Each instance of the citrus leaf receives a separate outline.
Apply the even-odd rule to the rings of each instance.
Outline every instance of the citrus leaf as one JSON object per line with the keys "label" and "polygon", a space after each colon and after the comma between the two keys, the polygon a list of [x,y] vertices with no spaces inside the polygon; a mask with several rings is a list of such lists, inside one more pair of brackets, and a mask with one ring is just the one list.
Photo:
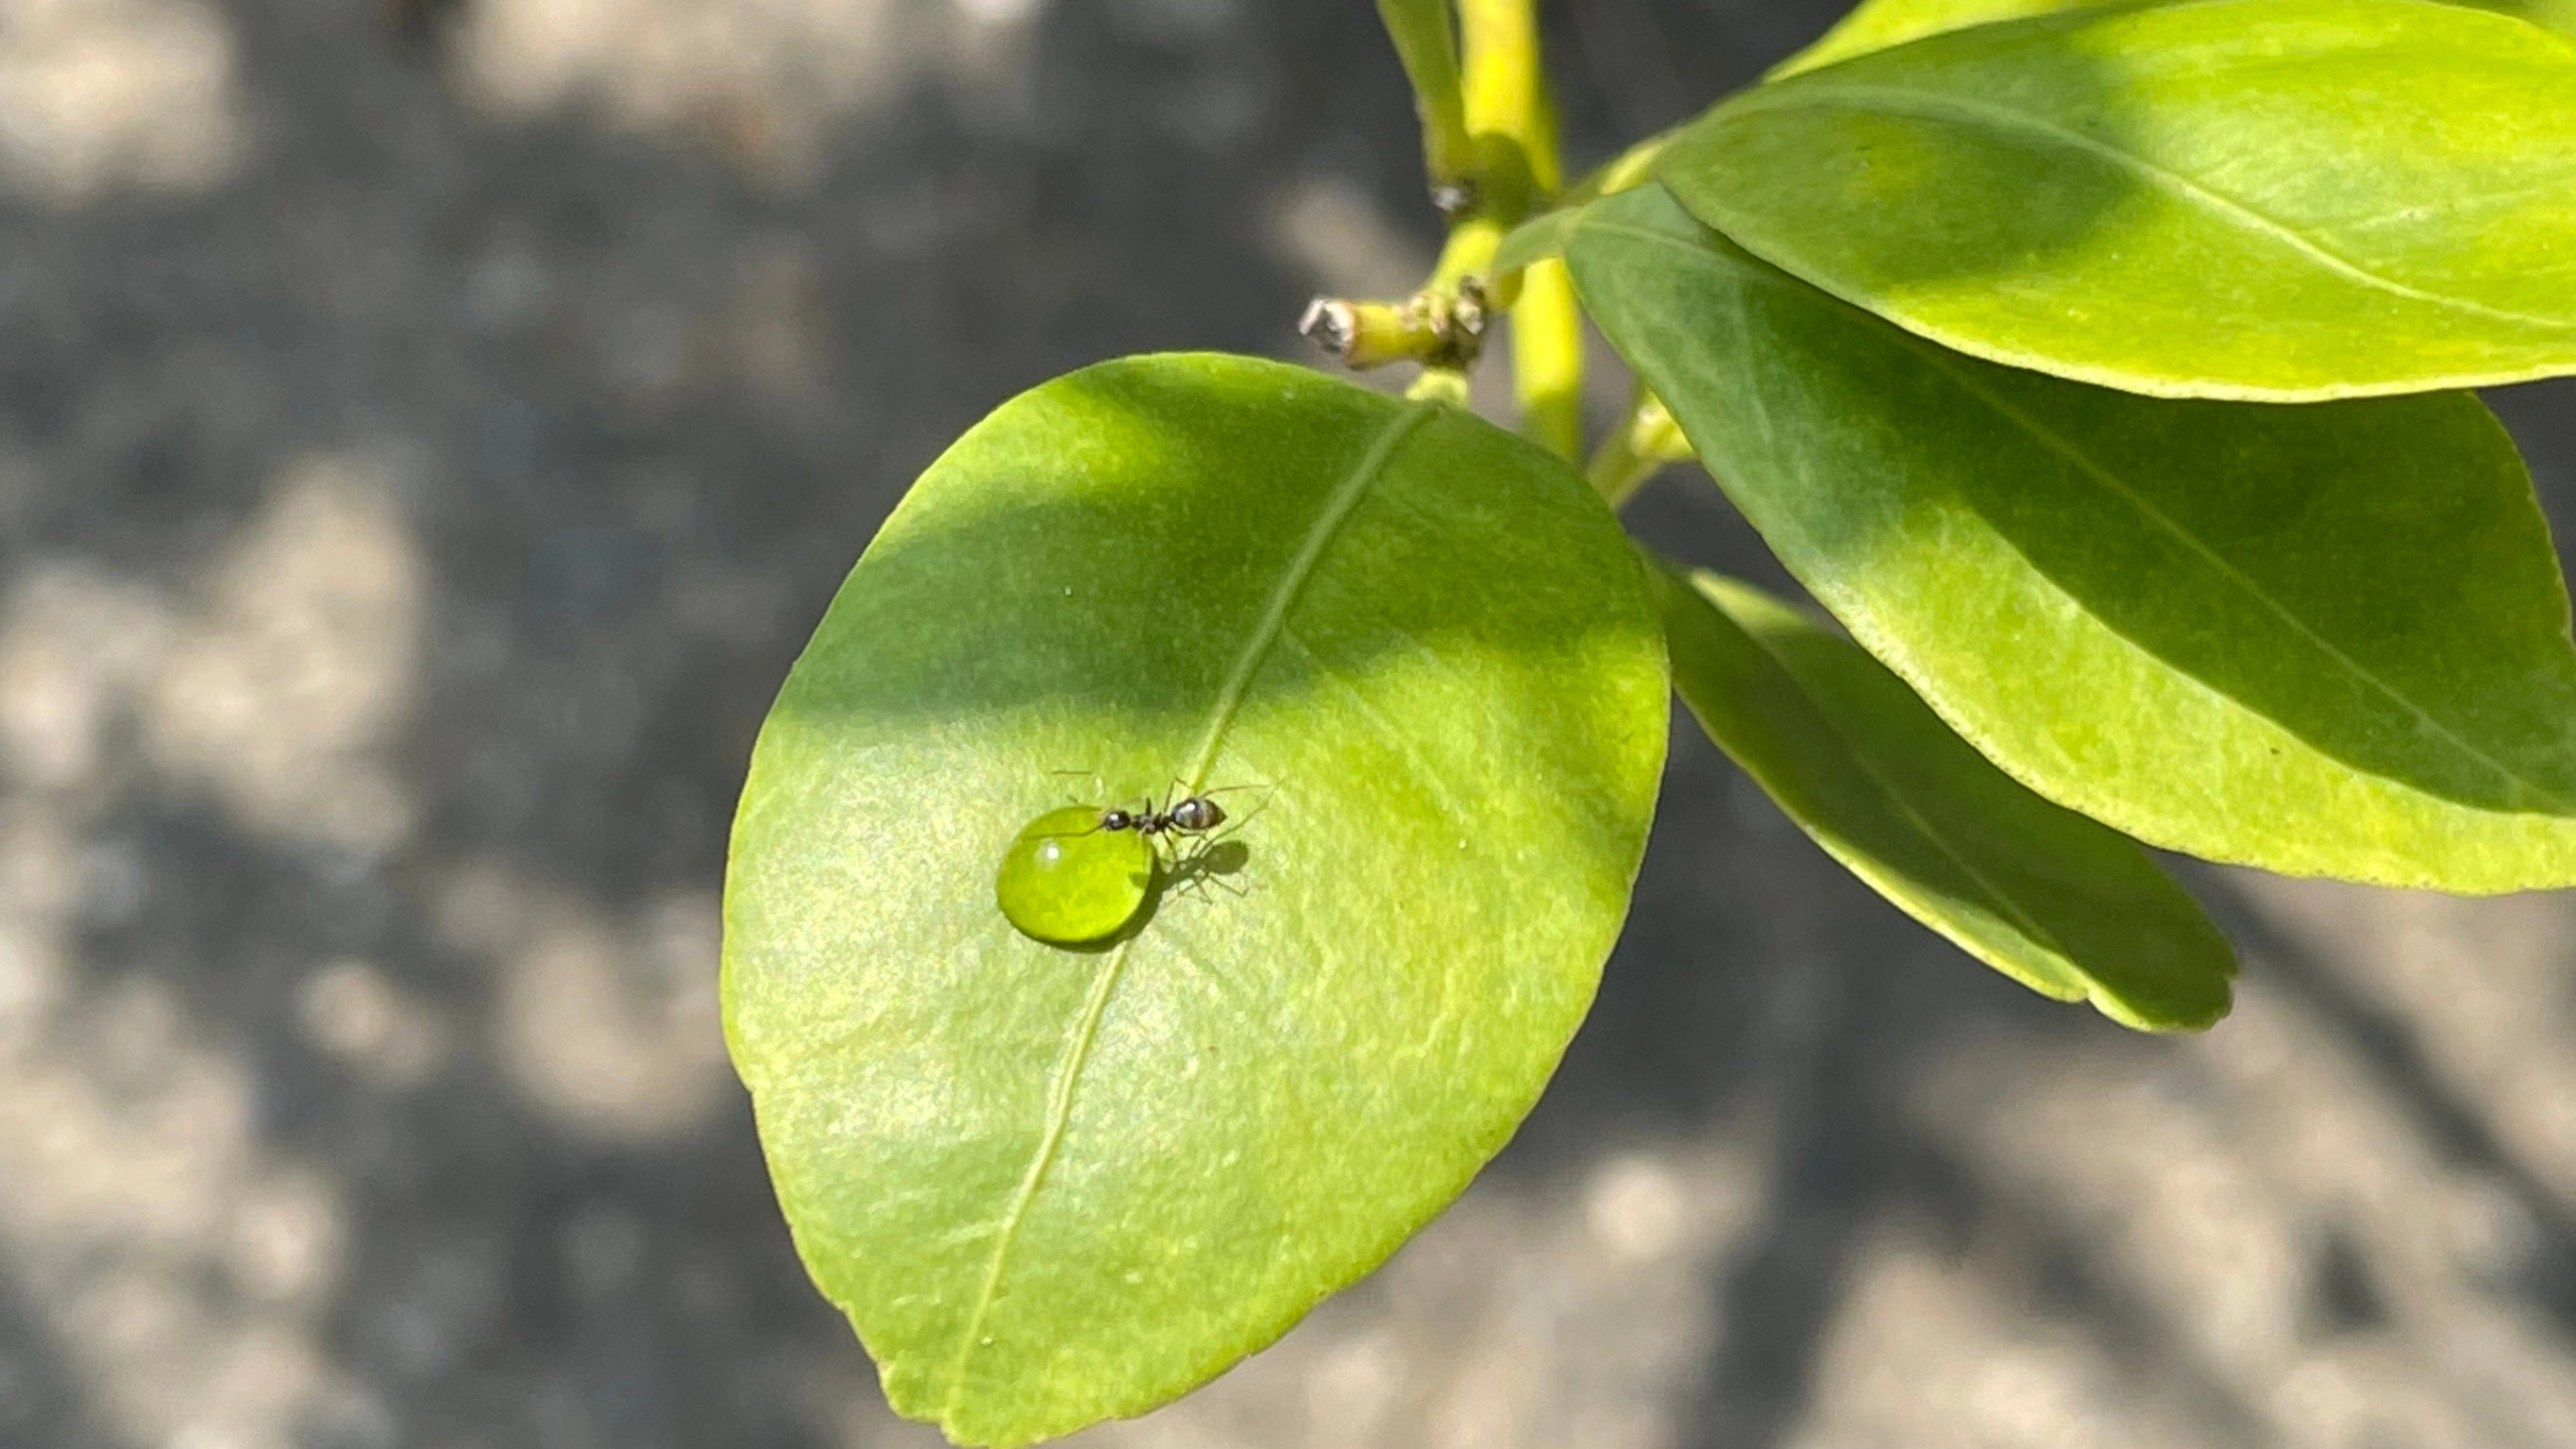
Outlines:
{"label": "citrus leaf", "polygon": [[1547,211],[1519,225],[1505,235],[1488,267],[1489,274],[1501,276],[1559,256],[1562,249],[1561,230],[1573,214],[1568,210]]}
{"label": "citrus leaf", "polygon": [[2132,840],[2027,791],[1962,741],[1891,673],[1847,639],[1744,583],[1702,571],[1688,578],[1658,574],[1677,691],[1709,734],[1819,845],[1893,903],[1982,961],[2032,989],[2060,1000],[2087,1000],[2122,1024],[2149,1030],[2203,1029],[2227,1013],[2235,964],[2231,948],[2198,907]]}
{"label": "citrus leaf", "polygon": [[[2101,8],[2107,0],[1863,0],[1820,39],[1770,70],[1766,79],[1779,79],[1857,56],[1956,29],[2067,11]],[[2476,8],[2514,16],[2564,32],[2576,33],[2576,0],[2454,0]]]}
{"label": "citrus leaf", "polygon": [[1982,363],[1930,344],[1779,272],[1696,224],[1658,188],[1595,202],[1568,231],[1568,258],[1586,307],[1675,416],[1714,476],[1806,588],[1980,752],[2040,793],[2155,845],[2286,872],[2479,893],[2576,883],[2576,661],[2565,591],[2527,475],[2501,427],[2472,395],[2444,394],[2290,408],[2148,399]]}
{"label": "citrus leaf", "polygon": [[1977,356],[2145,394],[2300,401],[2488,384],[2576,372],[2576,64],[2576,39],[2488,12],[2416,0],[2197,0],[2088,9],[1948,32],[1756,87],[1715,108],[1660,154],[1657,173],[1693,213],[1760,257],[1915,332]]}
{"label": "citrus leaf", "polygon": [[[1111,362],[1011,400],[965,436],[919,480],[850,574],[763,726],[736,821],[727,886],[724,991],[728,1034],[800,1252],[876,1358],[892,1405],[970,1443],[1021,1444],[1164,1403],[1274,1338],[1322,1297],[1370,1269],[1459,1192],[1530,1107],[1584,1013],[1626,908],[1659,777],[1669,705],[1661,632],[1640,566],[1606,509],[1562,462],[1470,415],[1252,359],[1178,355]],[[1025,827],[1052,808],[1225,790],[1226,826],[1178,846],[1140,914],[1096,949],[1052,948],[1015,931],[996,906],[997,870]]]}
{"label": "citrus leaf", "polygon": [[2106,0],[1863,0],[1817,40],[1769,70],[1764,79],[1776,80],[1947,31],[2067,11],[2098,8]]}

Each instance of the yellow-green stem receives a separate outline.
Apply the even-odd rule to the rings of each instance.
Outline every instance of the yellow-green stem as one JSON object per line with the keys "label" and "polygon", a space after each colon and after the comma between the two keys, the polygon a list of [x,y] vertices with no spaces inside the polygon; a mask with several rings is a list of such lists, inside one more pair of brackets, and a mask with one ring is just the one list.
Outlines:
{"label": "yellow-green stem", "polygon": [[1425,166],[1435,195],[1459,195],[1472,181],[1477,161],[1465,112],[1450,0],[1378,0],[1379,13],[1413,88],[1423,133]]}
{"label": "yellow-green stem", "polygon": [[1463,92],[1465,121],[1470,133],[1494,133],[1518,142],[1527,159],[1531,178],[1542,194],[1553,194],[1560,181],[1554,123],[1540,64],[1540,43],[1535,0],[1460,0],[1464,57]]}
{"label": "yellow-green stem", "polygon": [[1367,370],[1395,362],[1410,361],[1436,367],[1470,366],[1480,351],[1487,315],[1479,286],[1470,280],[1448,291],[1427,288],[1401,303],[1317,297],[1300,321],[1300,332],[1353,370]]}
{"label": "yellow-green stem", "polygon": [[[1424,285],[1425,292],[1454,292],[1464,281],[1488,275],[1494,255],[1509,227],[1484,215],[1473,215],[1454,223],[1430,279]],[[1508,307],[1515,298],[1508,296],[1487,296],[1487,302],[1497,308]]]}
{"label": "yellow-green stem", "polygon": [[1665,406],[1651,392],[1640,387],[1626,416],[1597,449],[1586,469],[1587,480],[1614,509],[1623,505],[1632,494],[1670,463],[1688,460],[1695,455]]}
{"label": "yellow-green stem", "polygon": [[[1487,216],[1501,233],[1555,194],[1562,181],[1555,117],[1541,62],[1536,0],[1461,0],[1466,120],[1481,144],[1494,135],[1515,143],[1529,186],[1520,208]],[[1570,460],[1581,458],[1583,365],[1580,309],[1562,265],[1546,263],[1529,267],[1514,287],[1512,279],[1496,279],[1494,304],[1511,310],[1515,393],[1525,433]],[[1490,250],[1479,265],[1490,266]]]}
{"label": "yellow-green stem", "polygon": [[1569,272],[1561,261],[1548,260],[1535,263],[1523,271],[1518,298],[1510,313],[1515,391],[1522,411],[1522,428],[1532,439],[1571,462],[1581,458],[1583,369],[1581,315]]}
{"label": "yellow-green stem", "polygon": [[1407,389],[1406,396],[1411,400],[1440,402],[1460,407],[1466,407],[1470,394],[1470,379],[1465,371],[1453,367],[1428,366]]}

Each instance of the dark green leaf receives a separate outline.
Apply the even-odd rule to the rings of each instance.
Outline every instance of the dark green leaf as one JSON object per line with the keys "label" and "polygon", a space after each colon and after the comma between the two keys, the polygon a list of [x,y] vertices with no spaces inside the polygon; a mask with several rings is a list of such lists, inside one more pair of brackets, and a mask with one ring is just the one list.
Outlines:
{"label": "dark green leaf", "polygon": [[1920,334],[1981,357],[2152,395],[2293,401],[2428,390],[2576,373],[2576,38],[2482,11],[2415,0],[2196,0],[2183,4],[2110,6],[1949,32],[1753,88],[1716,108],[1660,154],[1657,172],[1693,213],[1764,259]]}
{"label": "dark green leaf", "polygon": [[[727,1030],[801,1254],[877,1357],[891,1402],[970,1443],[1019,1444],[1166,1402],[1274,1338],[1322,1297],[1372,1268],[1461,1189],[1530,1107],[1583,1014],[1624,913],[1652,808],[1669,714],[1662,636],[1640,567],[1605,508],[1561,462],[1468,414],[1249,359],[1162,356],[1089,368],[1013,400],[971,431],[916,484],[844,585],[761,732],[735,829],[726,903]],[[1185,852],[1133,923],[1097,950],[1058,950],[1016,932],[995,906],[997,869],[1021,828],[1052,806],[1221,787],[1234,823]]]}
{"label": "dark green leaf", "polygon": [[2545,525],[2511,442],[2476,398],[2458,393],[2293,408],[2148,399],[1977,362],[1918,339],[1770,268],[1696,224],[1658,188],[1596,202],[1568,232],[1568,257],[1583,299],[1603,329],[1674,412],[1702,459],[1801,582],[1974,746],[2040,793],[2159,846],[2291,872],[2479,893],[2576,883],[2576,645]]}
{"label": "dark green leaf", "polygon": [[1904,910],[1976,957],[2035,990],[2062,1000],[2087,1000],[2123,1024],[2150,1030],[2205,1028],[2227,1012],[2235,964],[2229,945],[2188,896],[2132,840],[2037,796],[2006,776],[1959,738],[1894,676],[1854,644],[1745,584],[1703,572],[1688,581],[1665,574],[1661,582],[1676,688],[1709,733],[1827,851]]}

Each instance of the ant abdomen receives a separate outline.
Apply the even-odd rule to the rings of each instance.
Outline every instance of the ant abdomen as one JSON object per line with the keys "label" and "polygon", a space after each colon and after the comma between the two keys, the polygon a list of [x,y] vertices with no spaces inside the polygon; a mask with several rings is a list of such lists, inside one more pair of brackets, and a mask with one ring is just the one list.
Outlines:
{"label": "ant abdomen", "polygon": [[1171,826],[1185,832],[1200,833],[1212,830],[1223,823],[1226,818],[1225,811],[1213,801],[1203,796],[1193,796],[1176,803],[1167,814]]}

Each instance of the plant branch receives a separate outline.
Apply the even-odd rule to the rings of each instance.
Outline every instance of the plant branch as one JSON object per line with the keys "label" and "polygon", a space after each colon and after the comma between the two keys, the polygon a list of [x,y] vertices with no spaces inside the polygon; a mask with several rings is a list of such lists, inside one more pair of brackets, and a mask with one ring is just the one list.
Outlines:
{"label": "plant branch", "polygon": [[1553,193],[1559,183],[1555,124],[1540,65],[1540,45],[1535,0],[1460,0],[1464,54],[1463,91],[1465,121],[1472,135],[1505,137],[1522,151],[1530,181],[1540,193]]}
{"label": "plant branch", "polygon": [[1515,394],[1522,412],[1522,428],[1532,439],[1571,462],[1582,457],[1583,352],[1581,311],[1564,263],[1550,259],[1532,264],[1523,274],[1517,300],[1510,313]]}
{"label": "plant branch", "polygon": [[[1552,197],[1563,181],[1556,120],[1542,65],[1536,0],[1461,0],[1466,118],[1480,145],[1507,142],[1526,172],[1527,184],[1517,208],[1486,213],[1499,235]],[[1581,457],[1583,369],[1581,313],[1563,264],[1544,261],[1527,269],[1515,286],[1507,280],[1496,291],[1511,307],[1514,390],[1525,433],[1570,461]],[[1479,274],[1490,270],[1491,250],[1478,260]]]}
{"label": "plant branch", "polygon": [[1651,392],[1640,385],[1625,417],[1595,452],[1586,469],[1587,480],[1614,509],[1623,505],[1636,490],[1671,463],[1690,460],[1695,454],[1665,406]]}
{"label": "plant branch", "polygon": [[1570,460],[1580,455],[1582,372],[1580,312],[1562,268],[1529,268],[1536,287],[1525,292],[1523,273],[1494,280],[1492,262],[1505,234],[1550,197],[1562,179],[1552,105],[1541,70],[1535,0],[1459,0],[1460,32],[1453,47],[1450,0],[1380,0],[1379,11],[1414,87],[1435,200],[1450,218],[1449,237],[1431,277],[1411,297],[1398,301],[1319,298],[1308,308],[1300,329],[1325,351],[1357,370],[1410,360],[1427,368],[1420,385],[1439,395],[1463,394],[1463,375],[1477,363],[1490,313],[1514,308],[1514,378],[1525,431]]}
{"label": "plant branch", "polygon": [[1459,64],[1450,0],[1378,0],[1378,10],[1413,88],[1423,134],[1425,166],[1434,201],[1444,213],[1456,215],[1472,204],[1476,158],[1462,98]]}
{"label": "plant branch", "polygon": [[1470,379],[1463,369],[1434,365],[1427,366],[1416,380],[1407,388],[1406,398],[1418,401],[1435,401],[1462,408],[1468,405],[1470,394]]}
{"label": "plant branch", "polygon": [[1465,369],[1480,353],[1487,313],[1481,283],[1471,275],[1448,287],[1427,287],[1402,303],[1319,298],[1311,303],[1299,324],[1301,334],[1353,370],[1368,370],[1394,362],[1411,361],[1430,367]]}

